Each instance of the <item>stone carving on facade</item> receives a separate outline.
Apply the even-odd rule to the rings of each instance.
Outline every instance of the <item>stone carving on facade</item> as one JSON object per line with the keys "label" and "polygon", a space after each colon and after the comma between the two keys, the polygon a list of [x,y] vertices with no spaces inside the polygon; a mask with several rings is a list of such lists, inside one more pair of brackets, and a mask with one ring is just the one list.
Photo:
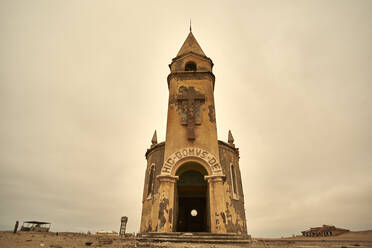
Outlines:
{"label": "stone carving on facade", "polygon": [[190,140],[195,140],[195,125],[200,125],[201,123],[200,110],[200,106],[205,102],[205,96],[194,89],[194,87],[189,87],[181,86],[179,89],[180,95],[179,93],[176,97],[178,104],[178,110],[180,110],[181,116],[181,124],[187,126],[187,138]]}
{"label": "stone carving on facade", "polygon": [[191,158],[195,158],[203,160],[210,167],[212,174],[220,174],[222,173],[222,169],[217,158],[214,155],[207,151],[200,148],[192,147],[186,147],[188,148],[183,148],[177,151],[172,154],[167,158],[166,159],[163,165],[161,172],[163,174],[169,174],[171,173],[173,168],[177,163],[179,161],[183,159]]}

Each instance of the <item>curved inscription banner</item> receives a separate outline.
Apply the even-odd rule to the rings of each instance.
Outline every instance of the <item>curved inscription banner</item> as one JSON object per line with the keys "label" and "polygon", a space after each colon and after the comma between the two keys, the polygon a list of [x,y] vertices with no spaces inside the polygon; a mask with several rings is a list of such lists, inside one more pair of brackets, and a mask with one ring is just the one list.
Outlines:
{"label": "curved inscription banner", "polygon": [[213,174],[218,174],[222,172],[222,169],[217,158],[212,154],[204,149],[192,147],[186,147],[188,148],[183,148],[175,152],[168,157],[165,161],[162,168],[161,173],[162,174],[170,174],[173,168],[177,163],[180,160],[188,157],[192,158],[193,157],[199,158],[203,160],[209,165],[211,169]]}

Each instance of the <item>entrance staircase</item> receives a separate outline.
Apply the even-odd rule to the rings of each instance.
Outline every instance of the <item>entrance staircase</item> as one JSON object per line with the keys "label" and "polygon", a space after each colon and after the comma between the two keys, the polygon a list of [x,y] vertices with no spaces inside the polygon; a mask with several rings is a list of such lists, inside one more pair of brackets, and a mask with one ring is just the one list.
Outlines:
{"label": "entrance staircase", "polygon": [[138,233],[136,240],[139,242],[174,242],[197,243],[202,243],[225,244],[247,244],[251,242],[251,238],[250,235],[241,235],[233,233],[219,233],[197,232],[169,232],[165,233],[153,232],[148,232],[146,233]]}

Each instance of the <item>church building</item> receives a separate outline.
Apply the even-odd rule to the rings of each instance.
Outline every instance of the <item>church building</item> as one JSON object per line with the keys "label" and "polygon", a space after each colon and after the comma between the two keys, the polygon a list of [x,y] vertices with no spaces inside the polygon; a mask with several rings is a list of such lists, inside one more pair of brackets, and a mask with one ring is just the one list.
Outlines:
{"label": "church building", "polygon": [[244,199],[239,162],[239,150],[235,147],[233,136],[229,130],[227,143],[217,139],[216,114],[214,99],[215,76],[212,71],[213,63],[211,59],[206,56],[190,29],[190,32],[176,57],[172,59],[170,66],[170,73],[167,78],[169,93],[168,111],[166,133],[166,138],[164,142],[157,142],[156,130],[154,134],[151,147],[146,152],[147,165],[145,175],[140,233],[152,232],[159,233],[188,232],[195,233],[203,232],[219,234],[225,234],[232,233],[240,235],[247,235],[247,230],[244,203]]}

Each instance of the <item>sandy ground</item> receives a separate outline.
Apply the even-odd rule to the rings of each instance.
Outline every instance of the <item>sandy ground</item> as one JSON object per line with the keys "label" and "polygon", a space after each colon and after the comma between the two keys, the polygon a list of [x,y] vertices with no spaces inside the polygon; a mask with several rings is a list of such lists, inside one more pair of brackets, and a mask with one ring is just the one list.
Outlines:
{"label": "sandy ground", "polygon": [[271,247],[288,248],[286,247],[301,248],[316,248],[325,247],[340,248],[353,247],[357,248],[372,247],[372,231],[356,232],[352,232],[335,237],[321,238],[306,238],[302,237],[274,239],[267,239],[253,238],[251,244],[241,245],[202,244],[178,243],[137,243],[134,238],[121,238],[116,235],[91,235],[75,233],[51,233],[35,233],[19,232],[15,234],[5,231],[0,231],[0,248],[38,248],[42,247],[49,248],[77,248],[84,247],[123,248],[142,247],[169,248],[173,247],[178,248],[184,248],[188,247],[197,248],[221,248],[234,247],[238,248],[249,247],[255,248],[260,247],[266,248]]}

